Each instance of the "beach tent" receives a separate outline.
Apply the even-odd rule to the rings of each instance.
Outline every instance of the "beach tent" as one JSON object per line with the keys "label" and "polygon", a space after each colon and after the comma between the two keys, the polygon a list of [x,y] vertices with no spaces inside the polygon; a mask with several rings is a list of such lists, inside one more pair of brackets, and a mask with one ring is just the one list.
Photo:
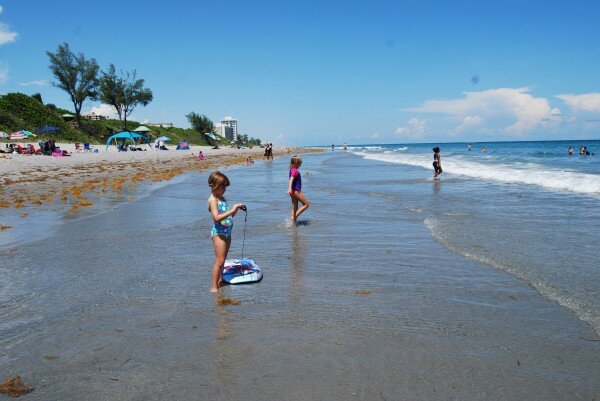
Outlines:
{"label": "beach tent", "polygon": [[36,135],[37,134],[50,133],[59,133],[63,131],[58,127],[49,125],[45,125],[42,127],[40,127],[35,130]]}
{"label": "beach tent", "polygon": [[106,142],[106,150],[108,150],[108,146],[113,139],[118,147],[117,140],[120,139],[123,141],[130,139],[134,144],[136,139],[139,139],[150,147],[150,145],[147,137],[141,134],[135,132],[127,131],[123,131],[114,134],[109,137]]}
{"label": "beach tent", "polygon": [[9,135],[7,133],[0,131],[0,138],[9,138]]}
{"label": "beach tent", "polygon": [[73,119],[77,116],[71,115],[73,114],[65,113],[67,114],[63,114],[62,116],[65,121],[68,121]]}

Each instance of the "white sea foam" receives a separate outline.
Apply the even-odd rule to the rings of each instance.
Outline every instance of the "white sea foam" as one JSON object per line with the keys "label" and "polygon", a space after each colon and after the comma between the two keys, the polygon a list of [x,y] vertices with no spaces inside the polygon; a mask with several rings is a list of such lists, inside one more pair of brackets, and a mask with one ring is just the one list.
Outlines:
{"label": "white sea foam", "polygon": [[[600,195],[600,175],[564,170],[554,169],[534,163],[515,163],[511,164],[501,163],[495,163],[492,158],[484,162],[473,161],[459,156],[445,157],[442,164],[445,173],[502,183],[534,185],[546,189],[558,191],[566,191],[589,195]],[[368,159],[414,166],[432,169],[432,158],[428,155],[421,154],[391,153],[377,153],[357,152],[355,153]]]}

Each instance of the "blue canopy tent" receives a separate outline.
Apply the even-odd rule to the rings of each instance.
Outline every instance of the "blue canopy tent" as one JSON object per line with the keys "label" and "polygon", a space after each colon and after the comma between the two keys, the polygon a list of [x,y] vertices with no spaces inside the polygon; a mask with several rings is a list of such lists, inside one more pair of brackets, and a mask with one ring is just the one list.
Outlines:
{"label": "blue canopy tent", "polygon": [[110,143],[114,138],[115,141],[115,145],[118,146],[117,141],[119,139],[121,139],[123,143],[129,138],[134,144],[136,139],[140,139],[143,142],[147,144],[151,148],[148,138],[144,135],[135,132],[127,131],[123,131],[114,134],[107,139],[106,144],[106,150],[108,150]]}

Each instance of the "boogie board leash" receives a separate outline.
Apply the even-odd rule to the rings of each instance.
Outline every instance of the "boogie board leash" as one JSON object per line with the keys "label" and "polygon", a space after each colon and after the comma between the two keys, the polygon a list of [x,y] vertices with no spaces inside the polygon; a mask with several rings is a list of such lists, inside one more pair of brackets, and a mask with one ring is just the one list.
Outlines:
{"label": "boogie board leash", "polygon": [[242,209],[245,213],[244,224],[243,235],[243,239],[241,257],[241,261],[243,261],[244,249],[245,245],[246,223],[247,225],[247,208],[245,207]]}

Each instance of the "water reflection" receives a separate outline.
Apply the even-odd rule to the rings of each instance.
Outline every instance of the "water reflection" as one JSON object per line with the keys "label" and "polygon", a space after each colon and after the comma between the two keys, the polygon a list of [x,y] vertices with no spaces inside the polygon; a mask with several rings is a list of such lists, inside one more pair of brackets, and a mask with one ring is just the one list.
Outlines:
{"label": "water reflection", "polygon": [[305,294],[304,288],[303,273],[305,268],[306,254],[306,243],[303,234],[300,233],[296,226],[291,231],[291,289],[289,293],[289,299],[294,303],[298,303]]}

